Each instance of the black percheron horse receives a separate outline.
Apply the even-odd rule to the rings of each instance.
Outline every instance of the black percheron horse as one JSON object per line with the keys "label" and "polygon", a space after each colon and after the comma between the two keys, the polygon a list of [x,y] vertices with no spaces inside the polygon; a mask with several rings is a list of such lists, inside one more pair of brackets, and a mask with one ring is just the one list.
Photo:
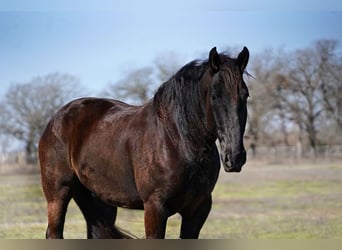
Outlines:
{"label": "black percheron horse", "polygon": [[[43,188],[48,204],[48,227],[46,233],[46,238],[63,238],[64,221],[69,201],[73,198],[81,210],[87,222],[87,238],[124,238],[129,236],[114,226],[118,207],[144,209],[144,217],[146,238],[164,238],[168,217],[176,213],[182,216],[180,238],[198,238],[201,229],[211,209],[212,201],[212,192],[218,178],[221,158],[224,169],[228,172],[239,172],[246,161],[246,154],[243,143],[247,112],[246,102],[249,92],[242,77],[250,56],[246,46],[235,59],[223,54],[218,54],[215,47],[210,51],[208,60],[202,62],[194,61],[184,66],[172,77],[159,88],[153,98],[143,106],[132,106],[112,99],[84,98],[73,101],[63,107],[56,113],[48,124],[39,142],[39,155]],[[220,156],[215,143],[217,138],[220,144]]]}

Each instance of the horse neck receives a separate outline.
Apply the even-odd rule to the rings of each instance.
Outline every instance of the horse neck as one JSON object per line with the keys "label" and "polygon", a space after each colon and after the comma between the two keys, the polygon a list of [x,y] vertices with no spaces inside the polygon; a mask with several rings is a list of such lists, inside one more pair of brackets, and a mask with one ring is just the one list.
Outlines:
{"label": "horse neck", "polygon": [[193,85],[190,88],[174,96],[172,101],[165,99],[160,104],[158,110],[158,116],[161,117],[170,137],[174,143],[174,144],[179,145],[181,151],[185,153],[186,158],[192,159],[195,157],[200,155],[214,145],[217,135],[215,128],[209,95],[209,84],[205,81],[201,81],[196,83],[194,82],[185,84]]}
{"label": "horse neck", "polygon": [[210,98],[211,84],[211,80],[208,78],[210,77],[207,72],[202,78],[199,84],[201,89],[200,94],[202,100],[204,100],[205,116],[204,120],[205,126],[210,137],[212,137],[215,141],[217,138],[217,130],[216,123],[214,119],[214,116]]}

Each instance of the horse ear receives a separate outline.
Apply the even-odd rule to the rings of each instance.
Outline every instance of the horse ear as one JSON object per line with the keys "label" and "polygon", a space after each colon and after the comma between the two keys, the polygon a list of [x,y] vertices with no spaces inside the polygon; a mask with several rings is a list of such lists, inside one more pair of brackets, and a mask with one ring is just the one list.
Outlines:
{"label": "horse ear", "polygon": [[216,47],[214,47],[210,50],[209,55],[209,62],[210,68],[212,72],[213,73],[217,73],[219,71],[220,63],[220,58],[217,52]]}
{"label": "horse ear", "polygon": [[237,61],[239,65],[241,70],[244,71],[247,65],[249,58],[249,51],[245,46],[241,52],[240,52],[238,56]]}

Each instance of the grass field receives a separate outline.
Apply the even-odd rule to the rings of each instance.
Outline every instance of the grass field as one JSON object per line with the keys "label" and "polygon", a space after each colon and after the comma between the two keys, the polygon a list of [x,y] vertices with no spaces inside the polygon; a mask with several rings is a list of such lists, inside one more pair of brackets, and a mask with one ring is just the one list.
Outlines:
{"label": "grass field", "polygon": [[[251,162],[246,165],[241,173],[228,173],[222,172],[213,195],[213,207],[208,219],[201,232],[200,238],[243,239],[308,239],[315,238],[342,239],[342,163],[273,165]],[[8,175],[0,177],[0,238],[23,239],[44,238],[46,225],[46,204],[41,189],[39,175]],[[64,233],[65,238],[85,238],[86,234],[85,223],[81,214],[75,204],[71,202],[69,206]],[[143,212],[130,210],[120,209],[118,213],[118,225],[139,237],[144,237]],[[169,219],[166,238],[177,238],[179,234],[180,217],[176,215]]]}

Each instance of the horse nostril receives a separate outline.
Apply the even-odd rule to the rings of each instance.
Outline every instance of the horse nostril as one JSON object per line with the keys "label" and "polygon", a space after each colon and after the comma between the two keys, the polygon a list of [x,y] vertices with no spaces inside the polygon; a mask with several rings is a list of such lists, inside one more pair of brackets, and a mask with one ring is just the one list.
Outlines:
{"label": "horse nostril", "polygon": [[226,154],[225,155],[225,159],[224,160],[226,164],[229,168],[232,167],[232,163],[229,155],[228,153]]}
{"label": "horse nostril", "polygon": [[225,154],[224,162],[227,162],[228,160],[228,154]]}

